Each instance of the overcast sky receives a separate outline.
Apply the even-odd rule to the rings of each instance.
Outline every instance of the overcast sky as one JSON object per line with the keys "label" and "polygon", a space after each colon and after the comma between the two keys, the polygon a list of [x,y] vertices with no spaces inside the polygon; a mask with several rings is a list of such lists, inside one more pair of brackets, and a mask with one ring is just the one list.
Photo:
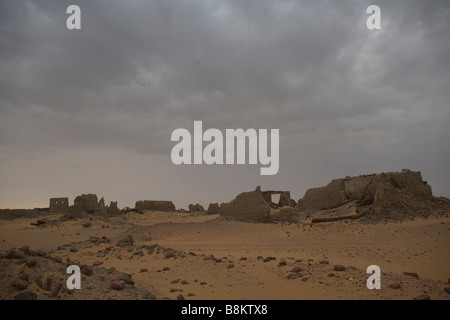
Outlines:
{"label": "overcast sky", "polygon": [[[188,203],[229,202],[239,193],[261,185],[263,190],[289,190],[297,201],[308,188],[326,185],[332,178],[409,169],[420,172],[432,187],[435,195],[450,196],[450,1],[324,1],[256,0],[52,1],[0,1],[0,208],[46,207],[50,197],[68,196],[71,203],[78,194],[93,193],[118,202],[119,207],[132,206],[138,200],[173,200],[177,208],[186,208]],[[260,176],[260,165],[176,166],[171,163],[171,132],[179,127],[193,131],[193,120],[202,120],[204,128],[280,129],[280,170],[276,176]],[[66,9],[72,3],[81,7],[81,30],[68,30]],[[368,30],[366,9],[372,3],[381,7],[381,30]]]}

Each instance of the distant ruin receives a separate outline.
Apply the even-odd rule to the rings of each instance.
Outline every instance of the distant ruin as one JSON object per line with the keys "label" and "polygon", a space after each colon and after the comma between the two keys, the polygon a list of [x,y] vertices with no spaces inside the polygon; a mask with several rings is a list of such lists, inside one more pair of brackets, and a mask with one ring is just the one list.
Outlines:
{"label": "distant ruin", "polygon": [[264,198],[259,186],[255,191],[240,193],[235,199],[228,203],[222,203],[219,208],[219,212],[222,217],[230,218],[236,220],[251,222],[270,222],[269,214],[270,216],[270,207]]}
{"label": "distant ruin", "polygon": [[[290,206],[295,207],[297,203],[295,200],[291,199],[289,191],[262,191],[262,195],[265,201],[273,208],[275,208],[285,206]],[[272,196],[277,194],[281,196],[280,197],[278,203],[274,203],[272,200]]]}
{"label": "distant ruin", "polygon": [[60,198],[50,198],[49,211],[49,213],[53,214],[60,213],[68,213],[69,209],[69,200],[67,197],[64,197]]}
{"label": "distant ruin", "polygon": [[210,203],[208,208],[207,210],[207,214],[211,214],[209,215],[215,214],[219,214],[220,212],[219,204],[217,203]]}
{"label": "distant ruin", "polygon": [[135,211],[138,212],[142,212],[145,210],[157,211],[170,212],[175,212],[176,210],[175,206],[172,201],[164,201],[144,200],[140,200],[142,201],[137,201],[135,205]]}
{"label": "distant ruin", "polygon": [[[289,191],[261,191],[259,185],[254,191],[239,193],[235,199],[227,203],[210,203],[207,210],[198,203],[189,205],[189,212],[194,213],[218,214],[223,218],[252,222],[290,222],[297,223],[307,221],[314,223],[350,219],[360,219],[373,221],[419,217],[426,217],[432,214],[447,214],[450,210],[450,200],[443,197],[433,197],[430,185],[422,179],[422,173],[404,169],[400,172],[393,172],[364,175],[335,179],[325,186],[308,189],[303,197],[296,202],[292,199]],[[140,200],[136,202],[134,209],[127,208],[119,209],[117,203],[112,201],[107,206],[103,197],[99,200],[96,194],[83,194],[76,197],[73,205],[69,207],[69,201],[68,197],[50,198],[48,208],[22,209],[0,209],[0,219],[10,219],[28,217],[39,217],[46,214],[62,214],[66,217],[73,218],[85,217],[91,214],[103,216],[112,216],[129,212],[143,213],[147,211],[177,212],[173,201]],[[279,201],[273,200],[279,194]],[[180,209],[178,212],[187,212]]]}
{"label": "distant ruin", "polygon": [[312,216],[320,216],[312,221],[317,222],[347,218],[359,218],[366,215],[369,219],[395,219],[403,217],[424,216],[430,214],[432,210],[449,206],[445,200],[433,197],[431,188],[426,181],[423,181],[421,173],[405,169],[400,172],[394,172],[365,175],[332,180],[327,186],[307,190],[303,198],[299,200],[296,208],[307,213]]}
{"label": "distant ruin", "polygon": [[74,205],[69,207],[69,211],[66,215],[72,218],[79,218],[85,215],[92,214],[104,216],[110,216],[120,214],[124,212],[118,209],[117,202],[111,202],[109,207],[105,205],[105,201],[103,197],[99,200],[96,194],[83,194],[76,197],[74,201]]}
{"label": "distant ruin", "polygon": [[189,207],[189,211],[193,213],[194,212],[205,212],[205,210],[203,206],[197,203],[198,204],[192,205],[194,204],[189,204],[188,209]]}

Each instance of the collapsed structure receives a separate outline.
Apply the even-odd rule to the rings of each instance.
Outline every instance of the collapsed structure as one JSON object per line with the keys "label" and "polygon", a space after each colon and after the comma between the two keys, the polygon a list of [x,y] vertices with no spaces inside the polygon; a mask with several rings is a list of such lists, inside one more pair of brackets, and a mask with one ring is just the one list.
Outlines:
{"label": "collapsed structure", "polygon": [[[335,179],[325,186],[308,189],[303,197],[297,202],[292,199],[289,191],[262,191],[258,186],[254,191],[239,193],[235,199],[227,203],[210,203],[207,210],[200,204],[189,204],[189,211],[193,213],[199,212],[209,214],[218,214],[223,218],[252,222],[271,222],[282,221],[297,222],[306,221],[311,218],[311,223],[362,218],[371,221],[401,219],[415,217],[425,217],[432,214],[450,213],[450,200],[443,197],[433,197],[430,185],[422,179],[421,173],[405,169],[400,172],[394,172],[365,175]],[[99,200],[96,194],[83,194],[74,198],[74,204],[69,207],[69,198],[63,197],[50,199],[49,208],[21,209],[0,209],[0,219],[9,219],[25,217],[37,217],[47,213],[54,214],[63,214],[68,217],[77,218],[90,214],[106,216],[111,216],[126,212],[133,211],[133,209],[120,210],[116,202],[112,202],[107,206],[103,197]],[[141,200],[136,202],[134,211],[142,214],[145,210],[169,212],[176,212],[176,208],[172,201]],[[279,202],[274,202],[273,196],[279,196]]]}
{"label": "collapsed structure", "polygon": [[111,216],[123,213],[123,211],[118,209],[117,202],[111,201],[109,206],[105,205],[105,201],[103,196],[99,201],[97,195],[93,194],[83,194],[74,198],[74,205],[70,206],[67,212],[61,212],[72,218],[78,218],[84,215],[89,214],[101,215],[106,216]]}
{"label": "collapsed structure", "polygon": [[332,180],[328,185],[307,190],[303,198],[299,200],[296,209],[305,212],[310,216],[317,217],[313,222],[331,221],[346,218],[358,218],[365,216],[369,219],[387,220],[417,216],[427,216],[435,210],[448,208],[448,199],[433,197],[431,186],[422,179],[421,172],[414,172],[404,168],[401,172],[393,172],[358,176]]}
{"label": "collapsed structure", "polygon": [[175,205],[174,205],[172,201],[161,201],[147,200],[143,200],[141,201],[137,201],[135,205],[135,211],[138,212],[142,212],[145,210],[159,211],[168,212],[172,212],[176,211]]}
{"label": "collapsed structure", "polygon": [[[222,203],[219,208],[219,214],[223,217],[230,218],[236,220],[252,222],[269,222],[270,220],[271,207],[276,207],[284,205],[295,205],[295,201],[291,201],[290,194],[288,191],[270,191],[262,192],[259,186],[254,191],[241,193],[235,199],[228,203]],[[273,203],[271,197],[274,194],[280,194],[280,199],[278,204]]]}
{"label": "collapsed structure", "polygon": [[188,208],[191,213],[196,212],[205,212],[205,210],[203,206],[197,203],[198,204],[192,205],[194,204],[189,204]]}

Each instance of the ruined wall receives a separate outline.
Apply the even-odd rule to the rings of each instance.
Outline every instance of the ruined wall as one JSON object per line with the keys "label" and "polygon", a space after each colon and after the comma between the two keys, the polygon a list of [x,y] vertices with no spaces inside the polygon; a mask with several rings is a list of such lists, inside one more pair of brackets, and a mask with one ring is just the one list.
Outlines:
{"label": "ruined wall", "polygon": [[323,187],[308,189],[305,194],[304,198],[302,200],[302,209],[307,210],[320,210],[332,208],[340,205],[346,202],[347,198],[343,179],[336,179],[331,182],[327,185]]}
{"label": "ruined wall", "polygon": [[77,196],[74,201],[74,206],[88,213],[94,213],[97,211],[98,207],[98,200],[97,195],[93,194],[82,194],[81,196]]}
{"label": "ruined wall", "polygon": [[197,203],[196,205],[191,204],[190,203],[188,207],[190,212],[204,212],[205,210],[203,206]]}
{"label": "ruined wall", "polygon": [[175,205],[174,205],[172,201],[158,201],[148,200],[145,200],[141,201],[137,201],[135,205],[135,210],[138,211],[142,212],[144,210],[162,211],[167,212],[172,212],[176,211]]}
{"label": "ruined wall", "polygon": [[262,191],[262,195],[264,199],[269,205],[269,206],[274,203],[272,199],[273,194],[274,195],[280,195],[280,198],[277,204],[279,206],[295,206],[296,202],[291,199],[290,192],[288,191]]}
{"label": "ruined wall", "polygon": [[374,216],[381,217],[389,217],[413,215],[417,216],[429,211],[434,206],[431,187],[423,180],[420,172],[415,172],[405,169],[400,172],[394,172],[377,174],[365,175],[334,180],[326,186],[307,190],[303,199],[300,199],[297,206],[298,209],[312,212],[317,211],[336,208],[356,199],[358,206],[372,205]]}
{"label": "ruined wall", "polygon": [[208,214],[219,214],[220,212],[219,204],[217,203],[210,203],[208,208],[207,211]]}
{"label": "ruined wall", "polygon": [[69,200],[67,197],[64,197],[60,198],[50,198],[49,211],[49,213],[67,213],[69,210]]}
{"label": "ruined wall", "polygon": [[46,212],[42,212],[38,209],[0,209],[0,220],[6,220],[20,218],[28,218],[37,217]]}
{"label": "ruined wall", "polygon": [[269,206],[263,197],[262,193],[257,187],[257,190],[250,192],[245,192],[240,194],[232,201],[228,203],[223,203],[220,205],[219,212],[221,216],[237,220],[253,222],[270,222],[270,208]]}
{"label": "ruined wall", "polygon": [[120,211],[118,208],[117,202],[115,202],[111,201],[109,206],[108,209],[108,214],[111,215],[116,215],[122,213],[123,213],[121,209]]}

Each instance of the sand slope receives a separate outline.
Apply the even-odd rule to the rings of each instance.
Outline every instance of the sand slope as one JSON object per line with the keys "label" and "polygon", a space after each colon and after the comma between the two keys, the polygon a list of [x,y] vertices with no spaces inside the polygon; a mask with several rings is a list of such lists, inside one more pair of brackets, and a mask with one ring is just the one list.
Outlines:
{"label": "sand slope", "polygon": [[[102,264],[93,268],[93,275],[82,277],[82,289],[71,292],[64,288],[57,296],[58,299],[175,299],[181,295],[186,299],[411,299],[425,293],[433,299],[450,299],[450,294],[445,291],[450,275],[450,218],[446,217],[410,220],[401,222],[370,224],[352,220],[319,224],[263,224],[222,220],[216,215],[207,216],[184,213],[147,212],[143,214],[131,213],[112,218],[96,217],[65,221],[56,215],[47,217],[51,222],[39,227],[29,225],[36,219],[22,219],[0,222],[0,251],[4,252],[12,247],[29,246],[31,250],[44,249],[55,259],[39,257],[39,263],[28,269],[29,277],[27,288],[20,290],[11,284],[20,276],[26,263],[33,256],[27,256],[23,259],[0,259],[1,299],[11,299],[20,292],[34,291],[39,299],[50,299],[51,294],[40,281],[43,268],[52,271],[61,283],[69,276],[64,273],[68,259],[81,265]],[[381,290],[368,290],[366,268],[374,264],[380,266],[382,273]],[[121,290],[111,289],[111,281],[122,277],[133,279]],[[344,271],[334,271],[335,264],[347,267]],[[389,285],[398,283],[400,289],[391,289]],[[417,273],[419,278],[404,274],[404,272]],[[88,227],[82,226],[87,222],[92,224]],[[133,243],[119,240],[130,240],[130,235]]]}

